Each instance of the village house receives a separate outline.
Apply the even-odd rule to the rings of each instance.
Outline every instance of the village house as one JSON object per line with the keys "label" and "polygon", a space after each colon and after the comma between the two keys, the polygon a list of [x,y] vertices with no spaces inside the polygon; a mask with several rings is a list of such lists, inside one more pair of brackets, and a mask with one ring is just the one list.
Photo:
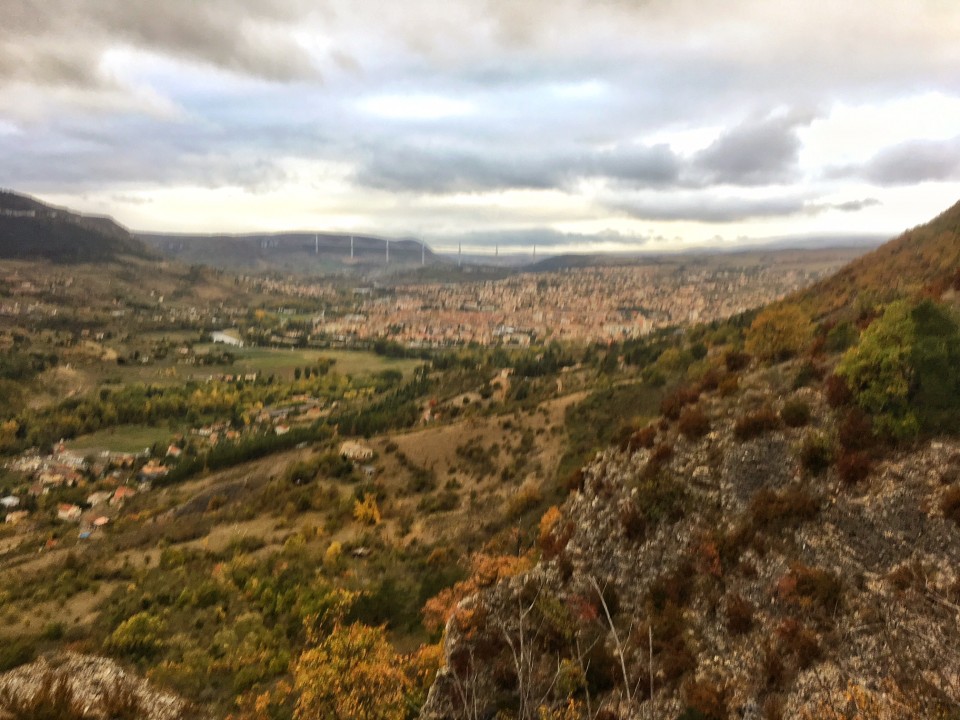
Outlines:
{"label": "village house", "polygon": [[211,333],[211,339],[214,344],[220,343],[235,347],[241,348],[244,347],[243,341],[233,336],[221,331],[216,331]]}
{"label": "village house", "polygon": [[121,505],[126,500],[133,497],[137,494],[137,491],[132,488],[125,486],[119,486],[114,492],[110,500],[110,505]]}
{"label": "village house", "polygon": [[143,481],[152,481],[164,476],[168,473],[169,469],[155,460],[149,460],[140,470],[138,474],[138,480]]}
{"label": "village house", "polygon": [[340,446],[339,454],[343,457],[352,461],[366,461],[372,459],[374,453],[371,448],[355,441],[346,441]]}
{"label": "village house", "polygon": [[10,495],[2,498],[0,498],[0,507],[7,509],[11,509],[15,508],[20,505],[20,500],[18,497]]}
{"label": "village house", "polygon": [[57,508],[57,518],[62,521],[69,522],[78,522],[81,517],[82,511],[80,507],[72,504],[60,503]]}
{"label": "village house", "polygon": [[92,507],[108,502],[112,498],[112,493],[108,491],[101,491],[99,492],[95,492],[89,495],[86,500],[86,503]]}
{"label": "village house", "polygon": [[8,524],[15,525],[21,521],[25,519],[30,515],[29,511],[25,510],[11,512],[6,514],[5,521]]}

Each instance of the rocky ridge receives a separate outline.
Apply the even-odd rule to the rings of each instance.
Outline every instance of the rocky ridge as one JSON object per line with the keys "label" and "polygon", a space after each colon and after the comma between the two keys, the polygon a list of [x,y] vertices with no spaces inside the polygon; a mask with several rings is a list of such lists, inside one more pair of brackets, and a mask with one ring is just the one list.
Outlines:
{"label": "rocky ridge", "polygon": [[[600,455],[583,470],[582,487],[562,506],[562,516],[541,539],[541,559],[530,572],[503,581],[462,602],[446,627],[445,665],[420,716],[425,720],[489,717],[501,710],[505,717],[698,718],[840,717],[853,698],[880,709],[872,717],[931,716],[960,704],[960,656],[954,650],[960,637],[960,527],[942,513],[943,498],[959,482],[960,446],[956,439],[931,440],[909,450],[887,451],[860,482],[844,481],[833,466],[820,474],[804,454],[817,437],[835,438],[837,420],[818,388],[794,391],[783,384],[781,371],[750,375],[748,388],[734,397],[705,393],[697,406],[709,420],[709,432],[688,438],[669,420]],[[793,429],[780,422],[754,437],[738,437],[737,421],[771,402],[778,412],[788,400],[802,400],[811,410],[809,423]]]}

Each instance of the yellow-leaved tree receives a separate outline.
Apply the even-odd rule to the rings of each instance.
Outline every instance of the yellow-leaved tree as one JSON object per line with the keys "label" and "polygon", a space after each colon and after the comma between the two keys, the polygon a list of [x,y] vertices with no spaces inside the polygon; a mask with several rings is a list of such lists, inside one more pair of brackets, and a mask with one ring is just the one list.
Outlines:
{"label": "yellow-leaved tree", "polygon": [[412,682],[404,670],[404,663],[388,641],[383,627],[372,627],[357,623],[344,626],[338,624],[320,644],[304,652],[297,661],[294,673],[296,690],[300,693],[294,714],[297,720],[337,720],[341,718],[350,718],[358,720],[403,720],[407,714],[407,696]]}
{"label": "yellow-leaved tree", "polygon": [[378,525],[381,521],[381,515],[375,494],[371,493],[365,493],[362,501],[360,500],[355,500],[353,515],[355,520],[361,524],[374,525]]}
{"label": "yellow-leaved tree", "polygon": [[781,361],[799,354],[811,341],[813,333],[813,326],[809,318],[799,306],[786,304],[772,306],[762,311],[754,320],[747,334],[746,343],[746,351],[763,360]]}

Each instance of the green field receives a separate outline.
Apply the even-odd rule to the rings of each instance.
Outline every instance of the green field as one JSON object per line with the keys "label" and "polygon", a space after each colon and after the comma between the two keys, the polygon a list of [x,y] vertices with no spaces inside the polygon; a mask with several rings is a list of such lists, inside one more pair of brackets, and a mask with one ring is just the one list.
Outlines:
{"label": "green field", "polygon": [[106,450],[114,452],[124,452],[135,453],[141,451],[157,442],[168,442],[176,431],[164,425],[154,426],[133,425],[114,428],[78,437],[67,444],[70,449],[85,453]]}
{"label": "green field", "polygon": [[411,359],[395,359],[383,357],[371,352],[342,350],[285,349],[256,347],[234,348],[223,345],[198,344],[193,347],[196,353],[227,350],[237,358],[232,365],[190,369],[197,374],[205,374],[227,372],[259,372],[292,377],[296,367],[316,366],[324,357],[335,360],[334,371],[342,375],[366,375],[390,369],[399,370],[407,377],[423,361]]}

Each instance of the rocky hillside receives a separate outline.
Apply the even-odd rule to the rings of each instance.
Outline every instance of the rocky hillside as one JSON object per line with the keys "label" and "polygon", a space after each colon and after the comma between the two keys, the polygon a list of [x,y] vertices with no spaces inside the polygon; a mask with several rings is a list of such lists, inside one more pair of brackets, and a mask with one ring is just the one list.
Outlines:
{"label": "rocky hillside", "polygon": [[103,262],[125,255],[140,257],[153,257],[147,247],[110,218],[82,215],[68,210],[47,205],[29,197],[6,191],[0,191],[0,259],[43,259],[58,263]]}
{"label": "rocky hillside", "polygon": [[930,717],[959,705],[960,579],[960,441],[954,438],[925,441],[907,451],[891,451],[875,463],[845,446],[858,446],[857,414],[831,408],[821,387],[793,389],[790,365],[743,377],[744,389],[733,398],[705,389],[694,407],[635,434],[620,447],[608,449],[582,471],[582,486],[557,514],[542,524],[540,562],[530,571],[491,586],[461,603],[446,628],[446,664],[420,717],[427,719],[488,717],[500,708],[512,717],[602,718],[841,718],[852,698],[878,712],[855,717]]}

